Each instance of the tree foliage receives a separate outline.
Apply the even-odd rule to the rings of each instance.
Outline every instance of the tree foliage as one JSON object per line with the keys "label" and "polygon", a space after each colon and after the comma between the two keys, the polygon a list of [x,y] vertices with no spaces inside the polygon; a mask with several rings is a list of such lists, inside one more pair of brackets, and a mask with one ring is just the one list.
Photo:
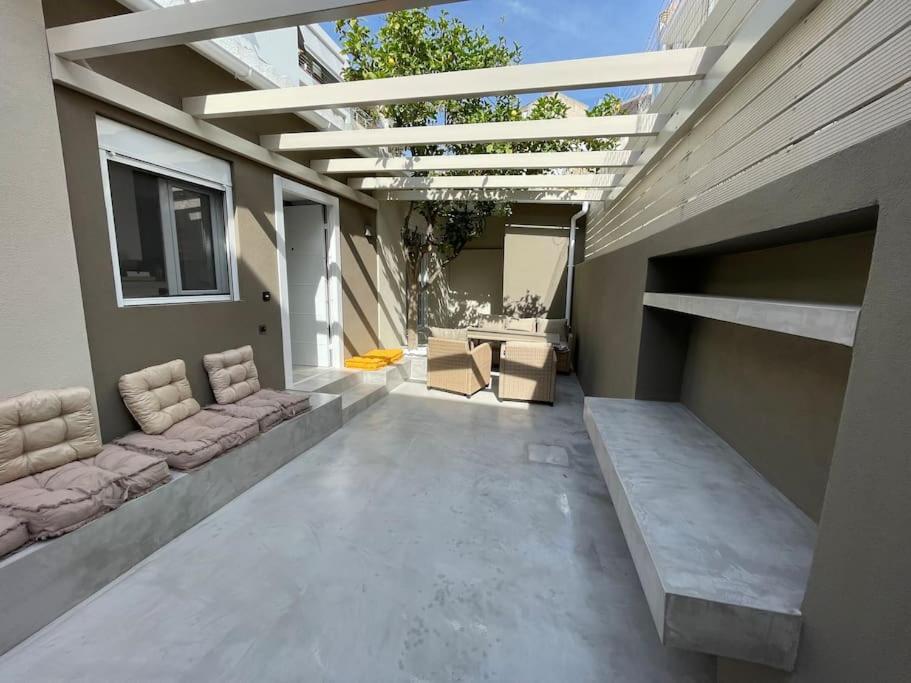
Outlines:
{"label": "tree foliage", "polygon": [[[521,62],[521,47],[516,44],[510,44],[501,36],[492,38],[483,27],[473,28],[444,11],[432,16],[425,8],[390,13],[381,27],[374,32],[361,19],[350,19],[337,22],[342,49],[348,60],[343,76],[348,81],[376,79],[506,66]],[[411,204],[402,228],[402,240],[408,263],[408,317],[409,345],[416,343],[417,301],[423,281],[420,274],[430,256],[440,269],[457,256],[468,242],[481,233],[488,218],[502,208],[494,202],[451,202],[425,201]],[[556,96],[543,97],[536,101],[527,114],[523,116],[517,96],[506,95],[439,101],[425,101],[380,106],[373,112],[374,118],[387,120],[394,127],[515,121],[524,118],[539,119],[558,119],[567,116],[567,105]],[[611,149],[615,143],[611,140],[590,141],[554,140],[529,142],[424,146],[410,146],[392,151],[409,156],[421,156],[451,154],[568,151],[583,149]],[[619,111],[619,100],[610,96],[595,106],[596,115],[610,115]]]}

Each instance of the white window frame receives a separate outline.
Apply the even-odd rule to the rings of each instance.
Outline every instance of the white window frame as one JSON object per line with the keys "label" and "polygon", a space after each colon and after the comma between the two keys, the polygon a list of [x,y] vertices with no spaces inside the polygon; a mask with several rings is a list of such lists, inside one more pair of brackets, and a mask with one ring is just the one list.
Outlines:
{"label": "white window frame", "polygon": [[[164,139],[98,116],[96,122],[98,132],[100,161],[116,297],[118,307],[228,302],[239,300],[235,213],[229,163]],[[160,183],[162,209],[166,206],[172,211],[170,192],[163,191],[170,182],[191,184],[223,193],[223,215],[218,215],[213,204],[213,228],[223,227],[223,240],[216,234],[216,248],[224,251],[224,261],[220,254],[217,259],[227,264],[227,293],[201,293],[155,297],[125,298],[123,293],[108,162],[110,161],[147,171],[166,179],[169,183]],[[173,260],[176,248],[165,229],[165,246],[168,256],[167,265],[169,286],[173,281],[179,285],[179,264]]]}

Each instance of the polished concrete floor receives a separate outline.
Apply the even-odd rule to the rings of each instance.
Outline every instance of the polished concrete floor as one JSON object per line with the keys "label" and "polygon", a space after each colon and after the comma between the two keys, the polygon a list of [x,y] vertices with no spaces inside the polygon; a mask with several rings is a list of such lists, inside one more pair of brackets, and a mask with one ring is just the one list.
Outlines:
{"label": "polished concrete floor", "polygon": [[661,647],[582,421],[581,393],[573,378],[560,378],[556,407],[499,402],[489,392],[467,400],[408,383],[319,444],[156,553],[126,575],[0,659],[1,681],[475,681],[614,681],[623,683],[714,680],[714,658]]}

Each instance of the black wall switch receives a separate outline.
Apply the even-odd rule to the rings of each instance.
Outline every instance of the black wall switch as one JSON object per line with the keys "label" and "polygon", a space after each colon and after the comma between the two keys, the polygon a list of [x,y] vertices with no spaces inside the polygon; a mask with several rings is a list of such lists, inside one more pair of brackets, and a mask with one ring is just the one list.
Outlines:
{"label": "black wall switch", "polygon": [[271,292],[267,290],[262,292],[262,301],[267,302],[271,301]]}
{"label": "black wall switch", "polygon": [[259,330],[259,335],[263,335],[267,334],[267,326],[265,325],[259,325],[258,331]]}

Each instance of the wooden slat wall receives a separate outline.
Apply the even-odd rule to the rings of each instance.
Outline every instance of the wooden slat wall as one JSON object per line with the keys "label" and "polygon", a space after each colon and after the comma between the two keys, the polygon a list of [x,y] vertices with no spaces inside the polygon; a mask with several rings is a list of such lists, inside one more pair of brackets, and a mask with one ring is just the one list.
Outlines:
{"label": "wooden slat wall", "polygon": [[911,119],[911,4],[908,0],[826,0],[770,50],[757,65],[645,174],[617,201],[591,216],[586,242],[586,258],[593,258],[649,236],[905,122]]}
{"label": "wooden slat wall", "polygon": [[[726,45],[759,0],[719,0],[690,45],[695,46],[703,46]],[[674,112],[680,103],[699,82],[682,81],[681,82],[664,84],[651,105],[651,111]],[[644,150],[652,140],[644,138],[627,138],[627,148],[633,150]]]}

